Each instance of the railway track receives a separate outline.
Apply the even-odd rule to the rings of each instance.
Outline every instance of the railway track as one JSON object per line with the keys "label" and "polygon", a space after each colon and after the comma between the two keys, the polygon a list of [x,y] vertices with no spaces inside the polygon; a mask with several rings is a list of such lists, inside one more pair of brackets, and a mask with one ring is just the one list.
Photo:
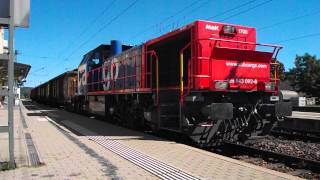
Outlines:
{"label": "railway track", "polygon": [[259,156],[263,158],[263,159],[274,160],[281,162],[285,164],[290,167],[301,169],[311,170],[313,172],[320,173],[320,161],[317,161],[290,155],[261,149],[246,145],[230,142],[225,142],[224,144],[236,154],[243,155],[255,156]]}
{"label": "railway track", "polygon": [[301,140],[307,142],[315,142],[319,143],[320,141],[320,132],[313,132],[300,130],[288,128],[280,127],[276,127],[271,130],[270,135],[272,135],[276,137],[278,137],[280,136],[290,140]]}

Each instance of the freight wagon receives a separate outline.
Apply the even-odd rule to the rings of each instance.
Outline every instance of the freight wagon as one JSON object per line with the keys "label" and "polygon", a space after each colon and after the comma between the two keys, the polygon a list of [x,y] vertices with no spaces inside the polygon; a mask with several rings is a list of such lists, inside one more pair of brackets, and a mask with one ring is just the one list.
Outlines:
{"label": "freight wagon", "polygon": [[41,103],[52,105],[58,107],[64,106],[68,107],[71,103],[71,99],[75,97],[77,86],[77,69],[74,70],[70,71],[69,71],[62,74],[52,79],[47,82],[42,84],[35,88],[31,90],[31,94],[30,95],[31,99]]}

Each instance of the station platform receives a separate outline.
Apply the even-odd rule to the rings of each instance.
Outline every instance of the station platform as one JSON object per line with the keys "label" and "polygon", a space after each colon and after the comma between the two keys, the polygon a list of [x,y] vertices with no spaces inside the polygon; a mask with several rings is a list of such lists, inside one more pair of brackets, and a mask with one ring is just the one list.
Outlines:
{"label": "station platform", "polygon": [[293,115],[288,117],[288,118],[295,119],[303,119],[318,120],[320,121],[320,113],[314,112],[309,112],[293,111],[292,114]]}
{"label": "station platform", "polygon": [[[17,162],[17,169],[5,171],[0,171],[0,179],[112,179],[300,179],[293,176],[236,160],[182,144],[158,138],[151,135],[117,126],[96,119],[53,108],[24,101],[21,107],[21,117],[15,118],[15,129],[20,129],[21,136],[16,135],[15,142],[17,151],[16,155],[23,159]],[[19,115],[19,109],[15,109],[15,113]],[[0,111],[3,118],[4,111]],[[23,134],[28,134],[31,136],[23,136]],[[34,149],[31,148],[33,143]],[[38,159],[39,163],[35,163]]]}
{"label": "station platform", "polygon": [[314,133],[320,134],[320,113],[315,112],[299,111],[293,111],[292,114],[292,116],[289,116],[284,119],[284,121],[279,123],[279,127],[283,127],[285,128]]}

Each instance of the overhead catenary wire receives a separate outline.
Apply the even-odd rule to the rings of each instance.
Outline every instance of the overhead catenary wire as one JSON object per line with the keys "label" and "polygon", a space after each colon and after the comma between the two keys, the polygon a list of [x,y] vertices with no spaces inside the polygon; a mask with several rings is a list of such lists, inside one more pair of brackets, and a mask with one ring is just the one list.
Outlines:
{"label": "overhead catenary wire", "polygon": [[[208,18],[209,19],[221,16],[228,13],[238,9],[245,6],[255,2],[256,1],[258,0],[251,0],[242,4],[239,4],[241,5],[235,7],[222,12],[217,14],[213,16]],[[200,8],[208,2],[206,0],[206,2],[197,7],[193,9],[192,8],[192,12],[193,12],[198,9]],[[170,25],[165,26],[167,27]],[[181,20],[180,18],[179,20]]]}
{"label": "overhead catenary wire", "polygon": [[46,77],[50,75],[46,74],[40,74],[30,73],[29,76],[37,76]]}
{"label": "overhead catenary wire", "polygon": [[[87,25],[76,38],[70,43],[69,44],[65,49],[66,50],[62,51],[63,52],[64,52],[74,45],[77,41],[80,38],[84,35],[86,34],[86,33],[92,26],[93,25],[114,5],[117,0],[114,0],[107,4],[107,5],[92,21],[88,24]],[[63,53],[59,53],[61,54]]]}
{"label": "overhead catenary wire", "polygon": [[43,56],[34,55],[21,53],[21,54],[18,55],[20,56],[27,57],[41,59],[46,59],[44,60],[51,59],[55,59],[59,57],[55,57]]}
{"label": "overhead catenary wire", "polygon": [[80,49],[94,38],[102,31],[107,27],[110,25],[119,18],[130,9],[140,0],[135,0],[119,13],[109,21],[101,27],[94,33],[85,41],[78,46],[63,60],[68,61],[70,57],[72,57],[73,56],[75,52],[79,51],[79,49]]}
{"label": "overhead catenary wire", "polygon": [[[194,8],[193,8],[189,11],[186,12],[186,15],[182,16],[184,17],[179,18],[176,20],[175,21],[175,22],[168,24],[164,27],[162,28],[165,29],[175,24],[176,22],[178,28],[179,20],[180,22],[183,18],[184,19],[191,14],[195,12],[202,7],[207,4],[207,3],[213,1],[211,0],[206,0],[208,1],[204,1],[199,5]],[[162,31],[160,29],[158,32],[154,33],[155,36],[157,34]],[[175,27],[171,28],[174,29],[174,28]]]}
{"label": "overhead catenary wire", "polygon": [[34,74],[43,70],[47,67],[45,66],[42,67],[37,69],[29,73],[29,75],[34,75]]}
{"label": "overhead catenary wire", "polygon": [[199,9],[205,5],[209,2],[212,2],[212,0],[206,0],[208,1],[204,1],[199,5],[193,8],[189,11],[185,14],[187,15],[185,15],[181,18],[177,19],[180,20],[186,17],[187,16],[188,16],[193,13],[197,11]]}
{"label": "overhead catenary wire", "polygon": [[309,34],[295,37],[287,39],[281,40],[273,43],[282,43],[286,42],[293,41],[301,39],[303,39],[307,38],[320,36],[320,33],[312,33],[314,34]]}
{"label": "overhead catenary wire", "polygon": [[309,13],[302,15],[291,18],[277,22],[273,24],[265,26],[258,28],[257,29],[261,31],[262,30],[269,29],[273,27],[285,24],[291,22],[307,17],[312,16],[319,14],[320,14],[320,11],[317,10],[317,11],[310,13]]}
{"label": "overhead catenary wire", "polygon": [[255,2],[256,1],[258,0],[251,0],[247,2],[246,2],[235,7],[227,10],[215,15],[208,18],[209,19],[215,18],[226,14],[233,11],[245,6],[246,6]]}
{"label": "overhead catenary wire", "polygon": [[[84,42],[82,43],[74,49],[73,50],[66,58],[61,58],[61,61],[58,61],[57,64],[53,65],[55,66],[59,65],[61,62],[62,61],[68,61],[74,54],[75,53],[87,43],[89,42],[97,35],[103,30],[119,18],[131,8],[140,0],[135,0],[119,13],[115,16],[109,21],[105,24],[89,38]],[[45,69],[49,66],[47,66],[40,70],[43,70]]]}
{"label": "overhead catenary wire", "polygon": [[222,19],[220,20],[223,21],[229,19],[230,19],[239,15],[242,14],[246,13],[252,10],[262,6],[266,4],[271,2],[272,1],[274,0],[268,0],[266,1],[265,1],[254,6],[246,9],[237,13]]}
{"label": "overhead catenary wire", "polygon": [[33,71],[34,72],[35,72],[45,69],[45,65],[44,67],[42,67],[38,69]]}
{"label": "overhead catenary wire", "polygon": [[141,31],[138,33],[137,33],[130,38],[130,39],[134,39],[153,29],[154,27],[155,29],[158,25],[163,23],[169,20],[183,12],[193,6],[199,2],[201,1],[196,0],[194,1],[181,9],[175,13],[165,18],[159,22],[155,24],[148,26],[145,30]]}
{"label": "overhead catenary wire", "polygon": [[[125,9],[119,14],[109,21],[109,23],[108,23],[103,26],[95,33],[88,39],[83,43],[81,44],[70,53],[64,60],[66,61],[70,60],[70,57],[87,43],[92,39],[105,28],[115,20],[123,14],[134,5],[136,4],[138,0],[136,0]],[[160,22],[160,25],[161,24],[179,14],[188,9],[197,3],[199,1],[195,1],[183,8],[181,10],[174,14],[169,16]],[[223,15],[227,13],[235,10],[252,3],[256,1],[257,0],[252,0],[238,6],[223,12],[214,16],[217,17]],[[273,0],[269,0],[252,7],[248,9],[251,10],[253,9],[261,6],[272,1]],[[158,23],[149,27],[146,31],[139,33],[140,34],[138,35],[143,34],[149,30],[151,28],[156,27],[159,23]],[[234,15],[227,17],[228,18],[244,13],[243,11],[240,12]]]}
{"label": "overhead catenary wire", "polygon": [[107,6],[89,23],[88,23],[86,27],[80,33],[75,40],[68,44],[68,46],[62,51],[60,52],[58,57],[54,57],[42,56],[26,54],[24,53],[20,54],[20,56],[23,56],[28,57],[41,59],[45,60],[50,59],[58,59],[62,56],[60,55],[67,50],[77,42],[77,40],[83,36],[92,26],[94,24],[98,21],[100,17],[101,17],[114,5],[117,0],[114,0],[107,4]]}

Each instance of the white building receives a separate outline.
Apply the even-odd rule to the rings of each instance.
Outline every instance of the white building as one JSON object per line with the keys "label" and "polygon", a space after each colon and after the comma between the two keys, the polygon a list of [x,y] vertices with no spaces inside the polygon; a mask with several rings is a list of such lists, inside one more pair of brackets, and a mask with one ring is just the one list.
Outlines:
{"label": "white building", "polygon": [[0,54],[3,54],[4,50],[4,30],[0,28]]}
{"label": "white building", "polygon": [[4,39],[4,30],[0,28],[0,54],[8,53],[8,41]]}
{"label": "white building", "polygon": [[[3,63],[7,60],[2,60],[0,59],[1,60],[0,65],[0,86],[1,90],[5,90],[8,89],[6,80],[2,80],[6,74],[7,73],[3,73],[4,70],[6,72],[7,67],[7,63]],[[0,28],[0,54],[8,53],[8,41],[4,39],[4,30]],[[16,86],[17,81],[15,81],[14,94],[15,92],[15,104],[17,105],[19,104],[20,94],[20,88]],[[4,102],[0,102],[0,108],[2,103],[8,104],[7,103],[7,97],[5,97]],[[17,66],[15,62],[15,66],[17,69]],[[3,97],[0,97],[0,101],[2,98]]]}

